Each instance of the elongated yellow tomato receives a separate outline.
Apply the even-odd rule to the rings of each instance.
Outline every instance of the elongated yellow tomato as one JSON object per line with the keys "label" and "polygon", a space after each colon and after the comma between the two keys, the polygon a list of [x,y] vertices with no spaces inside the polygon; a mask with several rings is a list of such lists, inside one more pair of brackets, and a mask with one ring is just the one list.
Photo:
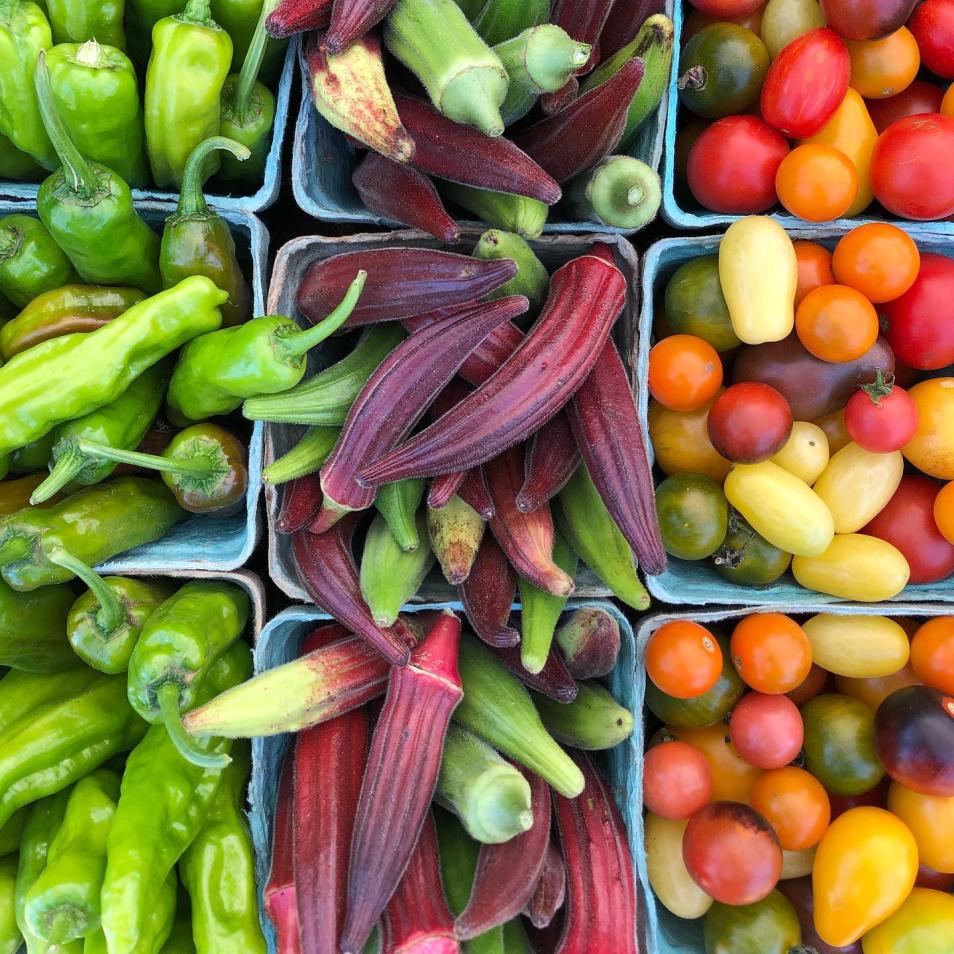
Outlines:
{"label": "elongated yellow tomato", "polygon": [[701,917],[712,905],[713,899],[700,888],[689,873],[683,860],[682,839],[689,820],[673,820],[648,812],[644,821],[644,839],[647,858],[647,871],[651,887],[659,900],[667,909],[680,918],[691,919]]}
{"label": "elongated yellow tomato", "polygon": [[887,807],[909,827],[917,844],[921,863],[942,873],[954,873],[954,796],[932,796],[913,791],[894,781],[889,788]]}
{"label": "elongated yellow tomato", "polygon": [[898,488],[904,469],[904,458],[900,451],[885,454],[871,453],[854,442],[850,442],[831,457],[828,465],[814,484],[815,493],[826,503],[833,516],[835,533],[855,533],[871,521],[887,504]]}
{"label": "elongated yellow tomato", "polygon": [[811,643],[813,660],[817,665],[837,675],[859,678],[867,678],[887,676],[898,671],[907,663],[910,653],[910,644],[906,632],[895,620],[882,616],[849,616],[825,613],[814,616],[803,624],[803,628]]}
{"label": "elongated yellow tomato", "polygon": [[813,870],[814,920],[819,938],[834,947],[851,945],[874,926],[893,914],[903,903],[914,885],[918,867],[917,845],[909,829],[891,813],[879,808],[865,806],[848,810],[833,822],[818,845]]}
{"label": "elongated yellow tomato", "polygon": [[825,26],[825,19],[817,0],[769,0],[764,9],[760,28],[761,38],[768,50],[770,56],[773,60],[782,49],[795,39],[811,31]]}
{"label": "elongated yellow tomato", "polygon": [[818,495],[799,478],[769,460],[755,464],[734,466],[726,479],[724,488],[727,499],[745,518],[753,528],[773,545],[787,552],[803,556],[818,556],[826,551],[834,536],[834,524],[831,512]]}
{"label": "elongated yellow tomato", "polygon": [[829,461],[829,446],[827,434],[816,424],[804,421],[795,421],[789,439],[779,452],[774,455],[771,460],[809,485],[813,485],[825,469]]}
{"label": "elongated yellow tomato", "polygon": [[812,871],[817,845],[810,848],[798,851],[783,850],[783,865],[780,880],[785,880],[797,878],[809,875]]}
{"label": "elongated yellow tomato", "polygon": [[794,247],[787,233],[776,221],[764,216],[748,216],[738,220],[729,227],[722,239],[719,251],[719,276],[734,332],[744,343],[753,344],[782,340],[792,332],[794,325],[794,298],[797,285],[798,264]]}
{"label": "elongated yellow tomato", "polygon": [[840,534],[835,536],[826,550],[819,555],[811,557],[796,556],[792,562],[792,573],[803,587],[848,600],[875,602],[891,599],[903,590],[910,575],[910,569],[904,555],[890,543],[864,534]]}
{"label": "elongated yellow tomato", "polygon": [[849,87],[843,101],[827,124],[814,136],[801,140],[802,143],[821,143],[835,147],[847,156],[855,166],[858,176],[858,188],[855,199],[843,217],[855,217],[873,201],[873,194],[870,179],[870,168],[874,148],[878,138],[878,132],[868,112],[864,99],[855,89]]}
{"label": "elongated yellow tomato", "polygon": [[946,892],[918,887],[913,889],[903,905],[890,917],[869,931],[862,939],[863,954],[950,954],[954,949],[954,896]]}

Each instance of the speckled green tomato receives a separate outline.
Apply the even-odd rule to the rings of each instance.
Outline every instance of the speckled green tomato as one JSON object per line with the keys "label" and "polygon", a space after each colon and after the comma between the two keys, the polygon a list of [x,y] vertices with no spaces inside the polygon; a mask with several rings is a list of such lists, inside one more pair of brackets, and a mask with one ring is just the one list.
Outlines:
{"label": "speckled green tomato", "polygon": [[722,291],[719,277],[718,254],[700,256],[687,261],[677,269],[668,282],[665,293],[665,316],[672,333],[690,334],[701,338],[710,344],[719,352],[725,352],[739,346],[741,342],[734,332],[729,313]]}
{"label": "speckled green tomato", "polygon": [[779,579],[789,568],[793,556],[771,544],[751,527],[740,514],[730,509],[726,536],[713,557],[713,564],[717,573],[729,582],[739,585],[756,587],[769,585]]}
{"label": "speckled green tomato", "polygon": [[787,954],[801,943],[801,930],[795,907],[777,890],[773,890],[766,898],[752,904],[735,906],[715,902],[706,913],[703,925],[705,950],[707,954]]}
{"label": "speckled green tomato", "polygon": [[822,694],[810,700],[801,709],[804,726],[805,768],[819,780],[829,793],[847,796],[859,795],[870,790],[883,778],[885,771],[877,756],[875,737],[874,713],[869,706],[857,699],[839,694]]}
{"label": "speckled green tomato", "polygon": [[687,560],[700,560],[712,555],[720,546],[727,532],[728,506],[722,487],[709,477],[701,474],[686,473],[667,477],[656,489],[656,505],[663,545],[670,555]]}
{"label": "speckled green tomato", "polygon": [[711,119],[717,119],[746,111],[758,99],[770,62],[769,54],[765,45],[754,32],[732,23],[720,22],[709,25],[693,36],[684,47],[680,60],[678,85],[681,102],[696,115]]}

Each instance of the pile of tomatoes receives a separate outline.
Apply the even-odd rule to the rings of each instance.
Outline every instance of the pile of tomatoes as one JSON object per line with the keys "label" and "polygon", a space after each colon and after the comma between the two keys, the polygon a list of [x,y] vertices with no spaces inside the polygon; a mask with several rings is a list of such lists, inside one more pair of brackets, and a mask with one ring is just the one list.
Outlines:
{"label": "pile of tomatoes", "polygon": [[844,234],[828,248],[810,241],[792,241],[774,219],[752,216],[734,222],[721,241],[718,253],[689,259],[669,279],[649,358],[649,429],[658,466],[668,476],[657,486],[657,507],[664,546],[674,558],[710,561],[722,577],[740,585],[765,586],[790,570],[803,587],[842,598],[869,601],[893,598],[909,583],[933,583],[954,574],[954,378],[943,373],[954,360],[954,259],[920,250],[905,232],[887,223],[868,223]]}
{"label": "pile of tomatoes", "polygon": [[910,220],[941,220],[954,215],[954,84],[943,86],[954,79],[954,0],[925,0],[915,8],[913,0],[767,0],[689,0],[695,9],[685,20],[678,83],[681,105],[696,117],[684,123],[677,139],[676,166],[696,201],[706,209],[730,215],[766,212],[778,203],[794,216],[814,222],[861,214],[875,199],[892,214]]}
{"label": "pile of tomatoes", "polygon": [[661,904],[680,918],[703,917],[706,954],[787,954],[800,943],[822,954],[950,954],[954,949],[954,754],[954,616],[914,619],[824,613],[799,622],[778,612],[743,616],[732,629],[707,628],[687,618],[666,622],[652,634],[646,648],[646,707],[664,725],[651,737],[644,764],[645,841],[650,883]]}

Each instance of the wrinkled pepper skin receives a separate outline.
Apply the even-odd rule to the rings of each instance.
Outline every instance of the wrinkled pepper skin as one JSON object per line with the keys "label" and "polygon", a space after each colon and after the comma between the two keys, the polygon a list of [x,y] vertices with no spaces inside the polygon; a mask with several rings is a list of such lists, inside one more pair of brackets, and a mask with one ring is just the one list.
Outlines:
{"label": "wrinkled pepper skin", "polygon": [[93,39],[121,50],[125,49],[125,35],[123,23],[125,0],[45,0],[54,43],[59,44],[83,43]]}
{"label": "wrinkled pepper skin", "polygon": [[11,214],[0,221],[0,292],[17,307],[23,309],[38,296],[76,280],[77,276],[69,260],[42,223],[35,217],[22,214]]}
{"label": "wrinkled pepper skin", "polygon": [[58,672],[76,667],[79,661],[66,640],[66,617],[74,595],[68,586],[49,586],[31,593],[19,593],[0,582],[0,665],[33,672]]}

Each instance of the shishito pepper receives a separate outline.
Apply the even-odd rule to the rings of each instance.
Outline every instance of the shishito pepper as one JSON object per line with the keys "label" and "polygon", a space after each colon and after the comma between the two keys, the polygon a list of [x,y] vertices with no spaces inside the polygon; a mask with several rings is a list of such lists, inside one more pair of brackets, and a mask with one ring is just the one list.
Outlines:
{"label": "shishito pepper", "polygon": [[[232,59],[232,42],[228,34],[211,17],[209,0],[187,0],[183,12],[156,22],[152,32],[153,47],[146,76],[144,120],[148,158],[155,182],[161,188],[181,184],[187,158],[198,143],[219,132],[221,91]],[[210,154],[206,173],[211,174],[218,169],[218,157]]]}
{"label": "shishito pepper", "polygon": [[[233,42],[232,70],[238,71],[247,57],[264,5],[263,0],[212,0],[211,5],[212,16],[229,34]],[[265,69],[270,77],[277,71],[286,43],[281,41],[269,40],[265,55]]]}
{"label": "shishito pepper", "polygon": [[10,670],[0,681],[0,744],[5,744],[46,704],[74,696],[90,687],[100,676],[84,665],[61,673],[30,673],[18,670]]}
{"label": "shishito pepper", "polygon": [[40,220],[26,214],[11,214],[0,220],[0,292],[19,308],[24,308],[39,295],[77,280],[76,274],[69,260]]}
{"label": "shishito pepper", "polygon": [[237,409],[246,397],[288,390],[300,382],[306,372],[308,351],[324,340],[344,324],[359,299],[367,274],[360,270],[342,301],[328,317],[304,331],[292,319],[281,316],[264,316],[195,340],[183,348],[171,380],[168,393],[168,407],[173,416],[184,422],[201,420]]}
{"label": "shishito pepper", "polygon": [[146,70],[152,47],[152,29],[159,20],[173,15],[181,11],[183,4],[182,0],[125,0],[125,14],[127,34],[127,51],[131,58],[142,71]]}
{"label": "shishito pepper", "polygon": [[52,432],[14,451],[10,458],[9,469],[12,474],[30,474],[47,468],[51,457],[54,439]]}
{"label": "shishito pepper", "polygon": [[18,181],[40,181],[47,173],[35,161],[32,156],[17,148],[7,136],[0,134],[0,178]]}
{"label": "shishito pepper", "polygon": [[16,954],[21,945],[22,940],[15,916],[15,888],[17,865],[17,856],[0,857],[0,953],[5,954]]}
{"label": "shishito pepper", "polygon": [[18,810],[0,830],[0,857],[4,857],[18,851],[29,808],[27,807]]}
{"label": "shishito pepper", "polygon": [[67,639],[66,625],[67,615],[74,599],[71,589],[63,585],[46,587],[30,593],[19,593],[0,582],[0,665],[33,672],[58,672],[76,667],[79,662]]}
{"label": "shishito pepper", "polygon": [[243,323],[251,316],[252,306],[250,289],[237,259],[235,245],[229,225],[221,216],[208,208],[202,190],[208,156],[217,150],[226,150],[237,156],[248,156],[248,150],[240,144],[221,137],[210,137],[196,146],[186,163],[176,212],[166,219],[161,242],[160,267],[164,287],[169,288],[188,276],[204,275],[213,280],[218,288],[228,293],[228,301],[221,306],[223,325],[227,327]]}
{"label": "shishito pepper", "polygon": [[248,743],[237,743],[232,753],[232,762],[224,771],[204,825],[181,859],[179,867],[183,883],[191,896],[192,910],[192,932],[197,950],[204,953],[233,951],[245,954],[266,954],[266,945],[259,922],[251,837],[243,809],[250,770],[250,756]]}
{"label": "shishito pepper", "polygon": [[125,46],[125,35],[123,22],[124,0],[45,0],[49,20],[55,44],[81,43],[94,39],[122,50]]}
{"label": "shishito pepper", "polygon": [[[30,497],[39,484],[45,479],[46,474],[41,472],[9,480],[0,481],[0,517],[13,513],[29,506]],[[46,506],[51,506],[60,498],[56,496],[47,502]]]}

